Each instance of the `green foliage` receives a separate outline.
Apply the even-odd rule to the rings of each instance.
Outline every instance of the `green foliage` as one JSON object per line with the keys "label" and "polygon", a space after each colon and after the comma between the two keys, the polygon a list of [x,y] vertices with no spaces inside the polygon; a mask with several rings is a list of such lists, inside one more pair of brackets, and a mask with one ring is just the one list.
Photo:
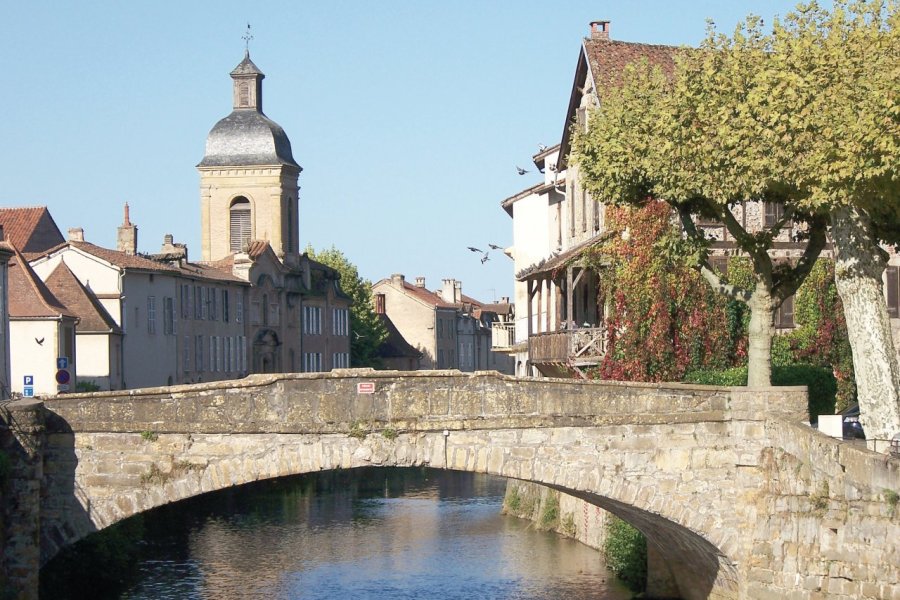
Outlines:
{"label": "green foliage", "polygon": [[559,504],[558,493],[551,490],[548,493],[543,506],[539,523],[540,528],[547,530],[554,528],[558,524],[559,518]]}
{"label": "green foliage", "polygon": [[607,535],[603,549],[607,565],[627,586],[632,592],[642,592],[646,588],[647,572],[647,541],[642,533],[626,522],[610,514],[607,524]]}
{"label": "green foliage", "polygon": [[518,514],[518,512],[521,507],[522,500],[520,495],[516,486],[510,486],[505,496],[504,503],[506,509],[514,514]]}
{"label": "green foliage", "polygon": [[351,367],[380,367],[381,363],[377,356],[377,350],[388,334],[384,325],[374,310],[371,288],[371,282],[361,277],[355,265],[339,250],[334,247],[317,252],[309,245],[306,250],[310,258],[335,269],[340,275],[340,288],[351,298],[350,317],[351,340],[350,338]]}
{"label": "green foliage", "polygon": [[142,439],[146,441],[153,442],[158,440],[158,434],[149,430],[145,430],[140,433]]}
{"label": "green foliage", "polygon": [[368,434],[368,433],[364,425],[361,421],[355,420],[350,425],[350,429],[348,433],[349,437],[361,440],[365,438]]}
{"label": "green foliage", "polygon": [[383,430],[382,433],[383,437],[391,441],[396,440],[399,435],[396,429],[388,427]]}
{"label": "green foliage", "polygon": [[96,392],[101,390],[100,386],[91,380],[80,380],[76,383],[75,390],[77,392],[81,392],[85,393],[90,392]]}
{"label": "green foliage", "polygon": [[821,512],[828,508],[830,489],[829,485],[827,481],[823,481],[818,490],[810,495],[810,501],[813,511],[817,512]]}
{"label": "green foliage", "polygon": [[[819,414],[833,414],[835,409],[835,400],[837,389],[837,382],[830,369],[815,365],[792,364],[772,367],[772,384],[776,386],[808,386],[808,410],[810,422],[815,422]],[[747,385],[747,368],[743,366],[725,370],[698,370],[687,374],[683,380],[687,383],[733,387]]]}
{"label": "green foliage", "polygon": [[893,516],[895,512],[900,501],[900,494],[893,490],[889,489],[885,489],[883,494],[885,502],[888,504],[889,510],[890,515]]}
{"label": "green foliage", "polygon": [[[93,534],[74,545],[63,549],[40,573],[40,597],[64,600],[74,600],[118,597],[127,584],[134,578],[140,551],[139,543],[144,534],[144,520],[139,515],[120,522],[108,528]],[[76,580],[81,584],[75,587],[69,583]]]}

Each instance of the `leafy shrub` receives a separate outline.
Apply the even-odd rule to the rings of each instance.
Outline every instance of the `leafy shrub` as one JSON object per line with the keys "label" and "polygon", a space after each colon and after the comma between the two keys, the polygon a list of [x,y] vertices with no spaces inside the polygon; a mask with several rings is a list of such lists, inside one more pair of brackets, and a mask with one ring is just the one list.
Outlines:
{"label": "leafy shrub", "polygon": [[91,380],[81,380],[76,383],[75,390],[77,392],[96,392],[101,390],[100,386]]}
{"label": "leafy shrub", "polygon": [[647,552],[646,539],[642,533],[626,522],[610,514],[607,524],[607,536],[604,545],[604,552],[607,565],[626,585],[632,592],[642,592],[646,588],[647,572]]}
{"label": "leafy shrub", "polygon": [[[774,386],[807,386],[809,391],[808,408],[810,422],[816,422],[818,414],[834,414],[836,402],[837,381],[833,373],[825,367],[803,364],[791,364],[772,367],[772,382]],[[709,370],[698,370],[687,374],[683,380],[687,383],[723,386],[747,386],[747,367],[736,367],[721,371]]]}

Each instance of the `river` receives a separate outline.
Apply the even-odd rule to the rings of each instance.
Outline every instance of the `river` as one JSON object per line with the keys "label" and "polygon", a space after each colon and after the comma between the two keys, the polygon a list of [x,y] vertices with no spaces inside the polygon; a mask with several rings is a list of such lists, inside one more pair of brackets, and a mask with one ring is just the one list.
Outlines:
{"label": "river", "polygon": [[[632,597],[604,567],[598,552],[553,533],[537,531],[531,523],[499,514],[507,481],[495,477],[426,469],[364,469],[268,481],[209,494],[144,514],[134,560],[120,588],[108,593],[108,597],[149,600],[174,599],[424,599],[624,599]],[[62,590],[93,589],[98,598],[100,587],[73,575],[66,580],[51,577],[54,589],[42,588],[42,598],[69,597]]]}

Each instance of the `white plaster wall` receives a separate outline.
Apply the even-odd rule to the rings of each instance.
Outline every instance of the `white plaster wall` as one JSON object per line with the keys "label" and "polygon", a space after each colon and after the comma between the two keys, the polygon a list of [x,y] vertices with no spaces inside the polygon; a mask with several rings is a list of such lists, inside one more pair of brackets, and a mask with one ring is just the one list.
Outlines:
{"label": "white plaster wall", "polygon": [[[435,317],[435,310],[410,297],[395,287],[388,280],[377,283],[373,288],[373,294],[385,294],[385,311],[406,341],[424,354],[420,362],[420,368],[425,369],[437,368],[437,354],[438,344]],[[445,328],[455,326],[453,320],[442,314],[441,318],[448,319]],[[444,339],[440,341],[446,344],[447,338],[446,333]],[[455,336],[451,343],[456,344]],[[441,345],[441,349],[446,349],[445,345]]]}
{"label": "white plaster wall", "polygon": [[[123,344],[124,381],[126,386],[130,388],[164,385],[168,383],[171,376],[172,383],[176,381],[179,363],[178,345],[177,341],[180,334],[168,335],[164,333],[164,297],[178,298],[178,291],[175,277],[164,275],[139,272],[128,272],[123,280],[125,318],[124,323],[125,336]],[[155,333],[149,333],[147,317],[149,296],[156,297],[156,324]]]}
{"label": "white plaster wall", "polygon": [[[111,390],[110,382],[111,372],[114,366],[115,358],[112,354],[111,346],[112,346],[111,336],[107,334],[78,334],[76,329],[76,353],[78,357],[78,381],[90,381],[100,386],[102,390]],[[121,386],[114,385],[112,389],[117,389]],[[114,377],[112,383],[116,383]]]}
{"label": "white plaster wall", "polygon": [[[11,357],[11,390],[15,393],[23,393],[24,375],[32,375],[34,379],[34,395],[57,395],[57,385],[55,380],[56,366],[60,341],[58,336],[59,320],[11,320],[10,325]],[[43,344],[38,344],[37,340],[43,340]]]}

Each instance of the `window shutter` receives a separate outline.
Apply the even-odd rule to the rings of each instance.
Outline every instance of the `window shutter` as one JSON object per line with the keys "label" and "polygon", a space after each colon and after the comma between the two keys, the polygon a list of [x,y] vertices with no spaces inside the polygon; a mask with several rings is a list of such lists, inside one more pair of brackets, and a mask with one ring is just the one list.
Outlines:
{"label": "window shutter", "polygon": [[250,240],[250,210],[232,210],[230,214],[230,252],[241,252],[245,246]]}

